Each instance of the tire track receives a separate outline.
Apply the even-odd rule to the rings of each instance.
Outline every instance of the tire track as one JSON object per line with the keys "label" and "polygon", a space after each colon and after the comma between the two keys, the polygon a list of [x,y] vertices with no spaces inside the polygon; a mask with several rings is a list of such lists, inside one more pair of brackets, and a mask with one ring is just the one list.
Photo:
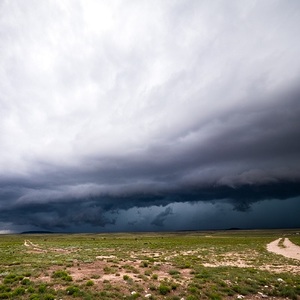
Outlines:
{"label": "tire track", "polygon": [[300,260],[300,247],[291,242],[288,238],[284,238],[283,245],[284,246],[279,246],[280,241],[281,243],[282,238],[280,238],[268,244],[267,245],[267,250],[270,252],[281,255],[286,256],[284,257]]}

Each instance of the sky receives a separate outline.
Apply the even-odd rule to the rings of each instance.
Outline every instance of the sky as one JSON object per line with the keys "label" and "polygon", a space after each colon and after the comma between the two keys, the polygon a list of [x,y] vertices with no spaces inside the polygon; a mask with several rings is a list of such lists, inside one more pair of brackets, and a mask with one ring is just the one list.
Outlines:
{"label": "sky", "polygon": [[110,1],[78,0],[0,0],[0,233],[40,230],[64,232],[164,231],[239,228],[275,228],[300,227],[300,38],[300,2],[296,0],[214,0],[150,0],[114,0]]}

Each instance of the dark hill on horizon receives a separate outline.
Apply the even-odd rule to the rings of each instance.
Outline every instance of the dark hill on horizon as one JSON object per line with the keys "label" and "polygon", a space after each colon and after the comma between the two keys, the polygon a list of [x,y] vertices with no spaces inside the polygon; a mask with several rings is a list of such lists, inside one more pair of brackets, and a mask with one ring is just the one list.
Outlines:
{"label": "dark hill on horizon", "polygon": [[25,231],[23,232],[19,233],[21,234],[54,234],[54,232],[48,231]]}

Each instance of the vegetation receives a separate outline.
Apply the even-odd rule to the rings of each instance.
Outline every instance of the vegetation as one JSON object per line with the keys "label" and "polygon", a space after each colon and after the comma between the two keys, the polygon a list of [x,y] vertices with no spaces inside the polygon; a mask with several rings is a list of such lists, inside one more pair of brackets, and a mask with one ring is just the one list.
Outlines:
{"label": "vegetation", "polygon": [[300,237],[296,230],[273,230],[271,231],[234,231],[125,234],[80,234],[68,235],[58,234],[4,235],[0,236],[0,299],[23,299],[40,300],[63,299],[149,299],[235,299],[239,296],[270,297],[300,299],[300,262],[267,252],[266,244],[280,237],[287,237],[296,244],[300,245]]}

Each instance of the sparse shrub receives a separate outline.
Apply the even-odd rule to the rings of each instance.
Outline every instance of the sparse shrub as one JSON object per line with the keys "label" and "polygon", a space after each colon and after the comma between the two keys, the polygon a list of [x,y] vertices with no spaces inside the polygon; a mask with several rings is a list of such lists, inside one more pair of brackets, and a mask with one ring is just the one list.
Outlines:
{"label": "sparse shrub", "polygon": [[129,276],[125,274],[124,276],[123,274],[123,278],[126,282],[130,277]]}
{"label": "sparse shrub", "polygon": [[72,277],[69,275],[63,278],[65,281],[73,281]]}
{"label": "sparse shrub", "polygon": [[53,271],[52,278],[62,278],[69,275],[68,274],[65,270],[58,270],[54,272]]}
{"label": "sparse shrub", "polygon": [[193,286],[191,287],[189,287],[189,291],[192,293],[196,293],[197,292],[197,288]]}
{"label": "sparse shrub", "polygon": [[92,280],[88,280],[86,284],[86,286],[93,286],[94,285],[94,281]]}
{"label": "sparse shrub", "polygon": [[176,290],[178,286],[179,285],[174,282],[171,283],[171,288],[172,290]]}
{"label": "sparse shrub", "polygon": [[126,263],[123,267],[124,269],[131,270],[133,267],[127,264]]}
{"label": "sparse shrub", "polygon": [[108,274],[112,272],[112,269],[110,267],[106,266],[103,268],[104,273]]}
{"label": "sparse shrub", "polygon": [[41,299],[39,295],[37,294],[33,294],[28,298],[31,300],[40,300]]}
{"label": "sparse shrub", "polygon": [[184,263],[178,267],[182,268],[180,269],[184,269],[189,268],[191,267],[190,263]]}
{"label": "sparse shrub", "polygon": [[27,290],[28,293],[34,293],[35,291],[35,289],[31,286],[29,286]]}
{"label": "sparse shrub", "polygon": [[40,284],[42,285],[39,285],[38,289],[39,293],[45,293],[47,288],[45,284]]}
{"label": "sparse shrub", "polygon": [[153,274],[152,277],[153,280],[157,280],[158,279],[158,275],[157,274]]}
{"label": "sparse shrub", "polygon": [[7,292],[3,292],[5,293],[0,293],[0,299],[7,299],[11,298],[12,294],[13,293]]}
{"label": "sparse shrub", "polygon": [[10,292],[11,290],[11,288],[5,285],[0,285],[0,292]]}
{"label": "sparse shrub", "polygon": [[18,287],[13,291],[13,295],[15,296],[20,295],[24,295],[25,293],[25,289],[22,287]]}
{"label": "sparse shrub", "polygon": [[188,295],[186,299],[187,300],[197,300],[198,298],[193,295]]}
{"label": "sparse shrub", "polygon": [[209,292],[211,293],[207,293],[207,296],[210,298],[208,299],[215,300],[221,300],[222,298],[218,293],[214,292]]}
{"label": "sparse shrub", "polygon": [[299,296],[300,292],[300,286],[296,287],[296,289],[292,287],[288,286],[285,286],[280,289],[278,294],[283,297],[287,297],[291,299],[296,299],[298,300],[297,295],[298,294]]}
{"label": "sparse shrub", "polygon": [[43,296],[43,300],[54,300],[55,298],[55,296],[51,294],[46,294]]}
{"label": "sparse shrub", "polygon": [[181,273],[177,270],[172,269],[172,270],[169,271],[169,274],[173,276],[173,275],[177,275]]}
{"label": "sparse shrub", "polygon": [[159,289],[158,287],[159,292],[161,295],[165,295],[170,292],[170,287],[167,286],[163,284],[160,284]]}
{"label": "sparse shrub", "polygon": [[145,281],[149,280],[148,279],[145,275],[140,274],[136,277],[141,279]]}
{"label": "sparse shrub", "polygon": [[131,294],[129,299],[136,299],[140,297],[140,294],[136,292],[137,293]]}
{"label": "sparse shrub", "polygon": [[157,264],[152,266],[152,270],[160,270],[161,264]]}
{"label": "sparse shrub", "polygon": [[145,268],[148,267],[148,262],[146,261],[142,261],[140,266]]}
{"label": "sparse shrub", "polygon": [[31,282],[28,278],[24,278],[21,283],[23,285],[30,285],[31,283]]}
{"label": "sparse shrub", "polygon": [[66,290],[66,291],[68,295],[79,296],[81,295],[81,292],[79,288],[75,286],[69,286]]}
{"label": "sparse shrub", "polygon": [[59,270],[55,271],[52,275],[52,278],[57,278],[61,279],[65,281],[72,281],[72,277],[64,270]]}
{"label": "sparse shrub", "polygon": [[236,292],[237,293],[241,294],[242,295],[247,295],[249,293],[245,287],[240,285],[234,285],[232,288],[232,290]]}
{"label": "sparse shrub", "polygon": [[6,276],[3,281],[4,284],[11,284],[17,281],[19,281],[18,276],[15,274],[10,274]]}

